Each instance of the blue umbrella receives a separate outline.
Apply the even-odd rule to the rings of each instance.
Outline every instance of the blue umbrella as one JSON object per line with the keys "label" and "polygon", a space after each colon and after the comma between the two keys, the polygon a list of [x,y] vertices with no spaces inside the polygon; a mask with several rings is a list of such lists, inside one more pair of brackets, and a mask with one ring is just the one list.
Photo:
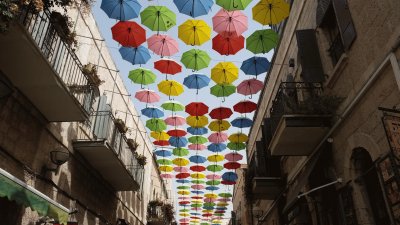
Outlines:
{"label": "blue umbrella", "polygon": [[170,151],[166,150],[158,150],[153,153],[157,156],[166,157],[168,157],[172,155],[172,153]]}
{"label": "blue umbrella", "polygon": [[207,146],[207,147],[209,151],[216,152],[221,152],[226,149],[227,145],[226,147],[226,144],[222,143],[213,143]]}
{"label": "blue umbrella", "polygon": [[189,213],[192,215],[201,215],[201,213]]}
{"label": "blue umbrella", "polygon": [[123,21],[126,21],[135,18],[137,18],[140,12],[141,6],[137,0],[102,0],[101,7],[102,10],[111,18]]}
{"label": "blue umbrella", "polygon": [[151,57],[148,49],[143,46],[140,46],[136,48],[132,47],[121,47],[119,50],[120,53],[123,59],[127,61],[132,63],[133,65],[138,64],[146,64],[147,62]]}
{"label": "blue umbrella", "polygon": [[189,159],[191,162],[196,163],[203,163],[207,161],[207,159],[203,156],[198,155],[193,155],[195,156],[191,156]]}
{"label": "blue umbrella", "polygon": [[244,117],[239,117],[237,118],[232,121],[231,120],[231,125],[235,127],[241,128],[250,127],[252,126],[253,122],[251,119]]}
{"label": "blue umbrella", "polygon": [[193,135],[203,135],[208,133],[208,129],[204,127],[200,128],[188,127],[187,130],[187,132]]}
{"label": "blue umbrella", "polygon": [[164,112],[160,109],[156,107],[148,106],[150,107],[147,107],[141,110],[141,113],[145,116],[151,118],[160,118],[164,116]]}
{"label": "blue umbrella", "polygon": [[185,147],[188,143],[187,139],[184,137],[179,137],[171,136],[169,140],[170,145],[178,148],[181,147]]}
{"label": "blue umbrella", "polygon": [[180,13],[188,15],[194,18],[198,16],[205,15],[210,11],[213,4],[213,0],[175,0],[173,1],[177,8]]}
{"label": "blue umbrella", "polygon": [[236,181],[238,178],[237,174],[234,172],[226,172],[222,175],[222,179],[226,181]]}
{"label": "blue umbrella", "polygon": [[212,206],[204,206],[203,209],[212,210],[215,208]]}
{"label": "blue umbrella", "polygon": [[264,73],[268,71],[270,67],[270,63],[267,58],[254,56],[244,61],[243,62],[240,68],[245,74],[252,75],[258,75]]}
{"label": "blue umbrella", "polygon": [[197,94],[198,92],[198,90],[205,87],[209,85],[210,79],[208,76],[200,74],[193,74],[184,78],[184,80],[183,84],[190,89],[197,89]]}
{"label": "blue umbrella", "polygon": [[181,184],[190,183],[190,180],[180,179],[176,180],[177,183],[183,183]]}
{"label": "blue umbrella", "polygon": [[209,186],[204,189],[208,190],[213,191],[215,190],[219,190],[219,187],[215,186]]}
{"label": "blue umbrella", "polygon": [[227,207],[216,207],[216,210],[227,210]]}
{"label": "blue umbrella", "polygon": [[195,190],[190,192],[194,193],[192,194],[204,194],[204,192],[202,191]]}

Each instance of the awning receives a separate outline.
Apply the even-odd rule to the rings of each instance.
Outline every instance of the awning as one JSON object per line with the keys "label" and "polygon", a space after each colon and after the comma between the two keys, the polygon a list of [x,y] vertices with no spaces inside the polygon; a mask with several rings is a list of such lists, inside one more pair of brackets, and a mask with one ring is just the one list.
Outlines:
{"label": "awning", "polygon": [[26,207],[29,207],[40,215],[43,216],[47,216],[56,220],[62,223],[66,224],[68,219],[69,210],[65,207],[56,202],[34,188],[28,185],[24,182],[20,180],[6,171],[0,168],[0,197],[7,197],[9,200],[14,201]]}

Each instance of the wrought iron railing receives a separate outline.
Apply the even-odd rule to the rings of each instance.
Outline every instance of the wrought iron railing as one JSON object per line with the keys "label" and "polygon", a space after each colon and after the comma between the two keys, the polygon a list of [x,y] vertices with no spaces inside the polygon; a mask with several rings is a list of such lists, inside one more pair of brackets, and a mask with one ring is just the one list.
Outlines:
{"label": "wrought iron railing", "polygon": [[36,12],[31,8],[27,7],[22,11],[20,18],[20,22],[25,28],[27,33],[31,36],[37,47],[40,51],[62,83],[67,87],[69,91],[75,98],[82,108],[89,114],[94,101],[96,87],[90,83],[88,78],[82,71],[83,66],[71,47],[62,36],[54,23],[51,22],[50,13],[46,10],[40,12]]}

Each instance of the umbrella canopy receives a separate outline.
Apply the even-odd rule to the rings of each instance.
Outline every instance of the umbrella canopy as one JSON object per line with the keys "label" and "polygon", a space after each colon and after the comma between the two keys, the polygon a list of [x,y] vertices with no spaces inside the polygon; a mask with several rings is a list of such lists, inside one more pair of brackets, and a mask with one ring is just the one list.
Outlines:
{"label": "umbrella canopy", "polygon": [[224,168],[229,169],[237,169],[241,167],[241,164],[237,162],[228,162],[224,164]]}
{"label": "umbrella canopy", "polygon": [[196,136],[198,135],[190,137],[188,138],[190,139],[188,139],[190,143],[197,144],[203,144],[207,142],[208,142],[207,138],[206,138],[202,136]]}
{"label": "umbrella canopy", "polygon": [[209,141],[213,143],[219,143],[226,142],[228,140],[228,136],[227,133],[221,132],[214,132],[216,133],[212,133],[208,138]]}
{"label": "umbrella canopy", "polygon": [[189,157],[189,160],[194,163],[198,164],[199,163],[203,163],[207,161],[207,159],[203,156],[198,155],[194,155],[194,156]]}
{"label": "umbrella canopy", "polygon": [[119,50],[120,53],[123,59],[129,62],[134,65],[139,64],[146,64],[147,62],[151,57],[149,52],[148,49],[143,46],[138,46],[140,47],[121,47]]}
{"label": "umbrella canopy", "polygon": [[207,160],[210,162],[219,162],[224,160],[224,156],[216,154],[217,155],[211,155],[207,157]]}
{"label": "umbrella canopy", "polygon": [[235,143],[231,142],[227,144],[227,147],[232,150],[236,150],[237,151],[242,150],[246,148],[246,144],[244,143]]}
{"label": "umbrella canopy", "polygon": [[232,134],[228,137],[229,141],[234,143],[247,142],[248,140],[248,136],[246,134],[239,132],[238,133],[234,133]]}
{"label": "umbrella canopy", "polygon": [[112,0],[103,0],[100,7],[110,18],[116,19],[122,21],[126,21],[138,17],[141,7],[141,6],[137,0],[122,0],[118,1]]}
{"label": "umbrella canopy", "polygon": [[185,109],[184,105],[177,101],[165,101],[161,106],[163,109],[168,110],[174,112],[179,111],[183,111]]}
{"label": "umbrella canopy", "polygon": [[264,30],[258,30],[252,33],[246,40],[246,49],[247,49],[255,54],[263,53],[263,54],[267,53],[271,50],[277,46],[278,41],[279,37],[277,33],[274,31],[270,29],[266,29]]}
{"label": "umbrella canopy", "polygon": [[164,120],[167,125],[174,126],[180,126],[185,124],[186,122],[185,118],[181,116],[177,115],[171,115],[173,116],[169,116]]}
{"label": "umbrella canopy", "polygon": [[157,141],[153,141],[153,144],[157,146],[168,146],[169,144],[169,142],[164,140],[155,140]]}
{"label": "umbrella canopy", "polygon": [[198,179],[194,179],[190,182],[197,184],[203,184],[206,182],[204,180]]}
{"label": "umbrella canopy", "polygon": [[253,19],[263,25],[275,25],[279,23],[289,16],[290,5],[283,0],[262,0],[256,4],[252,9]]}
{"label": "umbrella canopy", "polygon": [[167,172],[172,172],[173,171],[173,167],[168,165],[164,166],[160,166],[159,169],[160,171]]}
{"label": "umbrella canopy", "polygon": [[225,144],[221,143],[213,143],[209,145],[207,146],[209,147],[207,147],[209,151],[214,152],[221,152],[226,149],[227,146]]}
{"label": "umbrella canopy", "polygon": [[198,172],[194,172],[196,173],[192,173],[191,176],[193,179],[201,179],[205,178],[205,174]]}
{"label": "umbrella canopy", "polygon": [[184,137],[179,137],[171,136],[169,140],[170,145],[178,148],[186,146],[188,142],[186,138]]}
{"label": "umbrella canopy", "polygon": [[193,135],[203,135],[208,133],[208,129],[204,127],[198,127],[200,128],[192,127],[188,127],[187,130],[187,132]]}
{"label": "umbrella canopy", "polygon": [[204,116],[188,116],[186,119],[187,124],[192,127],[203,127],[207,125],[208,123],[208,117]]}
{"label": "umbrella canopy", "polygon": [[175,0],[173,1],[177,8],[180,13],[190,16],[194,18],[200,16],[208,14],[214,2],[213,0]]}
{"label": "umbrella canopy", "polygon": [[238,178],[237,174],[234,172],[226,172],[222,175],[222,179],[228,181],[236,181]]}
{"label": "umbrella canopy", "polygon": [[211,29],[205,21],[201,20],[196,20],[190,19],[181,24],[178,28],[178,36],[185,44],[194,46],[195,45],[201,45],[210,39],[211,35]]}
{"label": "umbrella canopy", "polygon": [[210,93],[213,95],[217,97],[226,97],[231,95],[236,92],[236,88],[234,85],[230,84],[217,84],[212,87],[211,86]]}
{"label": "umbrella canopy", "polygon": [[213,26],[214,31],[224,36],[239,36],[248,29],[248,20],[247,16],[240,11],[239,10],[233,11],[228,11],[224,9],[220,9],[212,18]]}
{"label": "umbrella canopy", "polygon": [[171,10],[164,6],[148,6],[147,8],[143,10],[140,14],[141,19],[141,23],[149,28],[150,30],[155,31],[166,31],[170,29],[172,27],[176,25],[176,15]]}
{"label": "umbrella canopy", "polygon": [[225,155],[225,159],[231,162],[234,162],[239,161],[243,159],[243,156],[241,154],[234,152],[232,153],[230,153]]}
{"label": "umbrella canopy", "polygon": [[188,160],[184,158],[176,158],[172,161],[173,163],[174,164],[178,166],[185,166],[189,164],[189,160]]}
{"label": "umbrella canopy", "polygon": [[155,62],[154,63],[154,68],[161,72],[162,73],[167,74],[174,75],[181,72],[183,67],[174,60],[170,59],[162,59]]}
{"label": "umbrella canopy", "polygon": [[128,47],[137,47],[139,46],[146,41],[146,33],[144,29],[139,25],[135,22],[131,21],[121,21],[117,23],[111,28],[112,34],[112,38],[117,41],[117,42],[123,46]]}
{"label": "umbrella canopy", "polygon": [[247,100],[243,100],[233,106],[233,108],[235,112],[244,113],[250,113],[256,110],[257,108],[257,104],[251,101]]}
{"label": "umbrella canopy", "polygon": [[217,64],[211,69],[211,79],[218,84],[229,84],[235,81],[238,77],[239,72],[237,67],[236,67],[234,63],[230,62],[221,62]]}
{"label": "umbrella canopy", "polygon": [[146,127],[150,129],[152,131],[162,131],[166,129],[166,125],[164,121],[162,119],[152,118],[154,119],[147,120],[146,123]]}
{"label": "umbrella canopy", "polygon": [[196,166],[192,166],[191,165],[190,170],[197,172],[201,172],[206,170],[207,169],[203,166],[199,165],[194,165]]}
{"label": "umbrella canopy", "polygon": [[245,37],[241,36],[224,36],[220,34],[217,34],[212,40],[212,48],[220,54],[223,55],[234,55],[242,49],[244,48]]}
{"label": "umbrella canopy", "polygon": [[233,197],[232,196],[232,194],[228,192],[226,192],[218,194],[218,196],[225,198]]}
{"label": "umbrella canopy", "polygon": [[204,197],[209,198],[216,198],[219,196],[216,194],[212,193],[211,193],[204,194]]}
{"label": "umbrella canopy", "polygon": [[160,176],[160,177],[165,179],[169,179],[173,178],[173,175],[171,174],[166,173],[162,173]]}
{"label": "umbrella canopy", "polygon": [[190,89],[196,89],[198,94],[198,90],[205,87],[209,85],[210,79],[208,76],[200,74],[193,74],[184,78],[184,80],[183,84]]}
{"label": "umbrella canopy", "polygon": [[216,119],[220,120],[229,118],[233,113],[231,109],[226,107],[220,107],[213,109],[209,114],[209,115],[212,119]]}
{"label": "umbrella canopy", "polygon": [[218,172],[223,170],[223,166],[219,165],[209,165],[208,167],[207,165],[207,170],[213,172]]}
{"label": "umbrella canopy", "polygon": [[185,130],[177,128],[170,130],[167,132],[168,135],[176,137],[182,137],[186,135],[188,133]]}
{"label": "umbrella canopy", "polygon": [[189,171],[190,170],[186,167],[178,166],[179,167],[174,167],[174,171],[180,173],[188,173]]}
{"label": "umbrella canopy", "polygon": [[189,152],[187,149],[183,148],[174,148],[172,153],[174,154],[172,155],[179,156],[186,156],[190,153]]}
{"label": "umbrella canopy", "polygon": [[195,151],[199,150],[203,150],[207,148],[205,145],[201,144],[191,144],[187,147],[191,150],[197,150]]}
{"label": "umbrella canopy", "polygon": [[172,80],[163,80],[165,81],[161,81],[158,85],[158,90],[164,94],[168,96],[177,96],[181,95],[184,91],[182,84],[179,83],[179,82]]}
{"label": "umbrella canopy", "polygon": [[178,183],[182,183],[185,184],[186,183],[190,183],[190,180],[183,179],[179,179],[175,181]]}
{"label": "umbrella canopy", "polygon": [[153,153],[157,156],[163,157],[167,157],[172,156],[172,153],[170,151],[166,150],[158,150]]}
{"label": "umbrella canopy", "polygon": [[[196,184],[194,185],[192,185],[191,188],[197,190],[201,190],[205,188],[205,186],[204,185]],[[201,200],[199,201],[200,200],[196,201],[197,202],[201,202],[199,203],[203,202]]]}
{"label": "umbrella canopy", "polygon": [[231,121],[232,126],[240,128],[251,127],[253,123],[254,122],[250,119],[246,117],[239,117]]}
{"label": "umbrella canopy", "polygon": [[168,159],[158,159],[157,162],[159,165],[172,165],[172,161]]}
{"label": "umbrella canopy", "polygon": [[181,190],[177,192],[179,195],[189,195],[190,193],[190,191],[186,190]]}
{"label": "umbrella canopy", "polygon": [[195,71],[202,70],[200,69],[207,68],[211,60],[211,59],[207,53],[207,52],[202,50],[196,49],[192,49],[187,51],[182,54],[181,61],[185,66],[187,69],[191,69]]}
{"label": "umbrella canopy", "polygon": [[211,122],[208,127],[211,131],[219,131],[217,132],[228,130],[230,127],[231,126],[229,122],[225,120],[215,120]]}
{"label": "umbrella canopy", "polygon": [[[143,85],[146,85],[154,83],[156,80],[156,76],[151,70],[143,68],[139,68],[130,71],[128,77],[132,82]],[[153,90],[152,92],[154,92]],[[158,97],[158,94],[157,95]]]}
{"label": "umbrella canopy", "polygon": [[142,115],[143,115],[150,118],[159,118],[164,116],[164,112],[160,109],[156,107],[152,106],[148,106],[148,107],[142,109],[141,111]]}
{"label": "umbrella canopy", "polygon": [[256,79],[247,79],[249,80],[244,80],[238,85],[237,90],[238,93],[244,95],[252,95],[257,93],[264,88],[264,86],[263,82]]}
{"label": "umbrella canopy", "polygon": [[150,90],[140,90],[135,93],[135,98],[139,100],[141,102],[150,103],[154,103],[160,101],[160,97],[157,93],[157,92]]}
{"label": "umbrella canopy", "polygon": [[220,5],[220,6],[226,10],[230,11],[239,10],[244,10],[252,0],[216,0],[216,4]]}
{"label": "umbrella canopy", "polygon": [[190,177],[190,173],[184,172],[182,172],[175,175],[177,176],[174,176],[178,179],[184,179]]}
{"label": "umbrella canopy", "polygon": [[[185,111],[192,116],[196,116],[199,117],[194,119],[202,118],[203,115],[208,113],[209,107],[203,103],[201,102],[193,102],[185,106]],[[206,124],[208,124],[208,119],[207,122]]]}
{"label": "umbrella canopy", "polygon": [[210,174],[205,177],[208,179],[213,179],[211,180],[221,179],[221,175],[215,174]]}
{"label": "umbrella canopy", "polygon": [[269,71],[270,65],[270,63],[268,59],[264,57],[262,57],[254,56],[242,62],[242,64],[240,68],[244,73],[250,75],[254,75],[256,76],[260,74],[265,73],[268,71]]}
{"label": "umbrella canopy", "polygon": [[179,51],[179,47],[178,42],[168,35],[155,34],[148,38],[147,40],[148,48],[156,54],[162,56],[160,57],[167,56],[171,56],[175,54]]}

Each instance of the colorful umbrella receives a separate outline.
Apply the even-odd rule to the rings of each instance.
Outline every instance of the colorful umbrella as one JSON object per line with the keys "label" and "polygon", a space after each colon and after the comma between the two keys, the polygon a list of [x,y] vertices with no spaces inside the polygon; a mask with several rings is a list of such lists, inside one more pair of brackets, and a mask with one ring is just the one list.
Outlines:
{"label": "colorful umbrella", "polygon": [[146,33],[144,29],[139,25],[135,22],[131,21],[120,21],[111,28],[112,34],[112,38],[117,41],[117,42],[123,46],[128,47],[137,47],[139,46],[146,41]]}
{"label": "colorful umbrella", "polygon": [[189,160],[188,160],[184,158],[176,158],[172,161],[173,163],[174,164],[178,166],[185,166],[189,164]]}
{"label": "colorful umbrella", "polygon": [[172,172],[173,171],[173,167],[171,166],[167,166],[169,165],[165,166],[160,166],[159,169],[160,171],[167,172]]}
{"label": "colorful umbrella", "polygon": [[242,128],[251,127],[253,123],[254,122],[250,119],[245,117],[239,117],[231,121],[231,125],[235,127]]}
{"label": "colorful umbrella", "polygon": [[140,90],[136,92],[135,97],[137,99],[141,102],[150,103],[154,103],[159,101],[160,100],[160,96],[157,93],[157,92],[150,90]]}
{"label": "colorful umbrella", "polygon": [[[128,77],[132,82],[143,85],[146,85],[154,83],[156,80],[156,76],[151,70],[142,68],[137,68],[139,69],[131,70],[129,73]],[[157,95],[158,97],[158,94]]]}
{"label": "colorful umbrella", "polygon": [[174,112],[179,111],[183,111],[185,108],[185,106],[179,102],[177,101],[168,101],[164,102],[161,106],[163,109],[168,110]]}
{"label": "colorful umbrella", "polygon": [[212,133],[208,138],[209,141],[213,143],[219,143],[226,142],[228,140],[228,136],[227,133],[221,132],[214,132],[216,133]]}
{"label": "colorful umbrella", "polygon": [[185,44],[194,46],[195,45],[201,45],[205,42],[209,40],[211,35],[211,29],[205,21],[201,20],[195,20],[191,19],[186,21],[178,27],[178,36]]}
{"label": "colorful umbrella", "polygon": [[154,63],[154,68],[161,72],[162,73],[167,74],[174,75],[181,72],[182,70],[182,66],[178,64],[175,60],[169,59],[162,59],[155,62]]}
{"label": "colorful umbrella", "polygon": [[190,153],[189,152],[187,149],[183,148],[174,148],[172,153],[174,154],[172,155],[179,156],[186,156]]}
{"label": "colorful umbrella", "polygon": [[134,65],[139,64],[146,64],[147,62],[151,57],[149,52],[148,49],[142,46],[138,46],[140,47],[121,47],[119,50],[120,53],[123,59],[129,62]]}
{"label": "colorful umbrella", "polygon": [[244,44],[245,40],[243,36],[224,36],[220,34],[217,34],[212,40],[212,48],[220,54],[223,55],[234,55],[242,49],[244,48]]}
{"label": "colorful umbrella", "polygon": [[224,168],[229,169],[237,169],[241,167],[241,164],[237,162],[228,162],[224,164]]}
{"label": "colorful umbrella", "polygon": [[258,30],[252,33],[246,40],[246,49],[247,49],[255,54],[262,53],[264,54],[269,52],[271,50],[277,46],[278,41],[279,37],[277,33],[274,31],[270,29],[266,29],[264,30]]}
{"label": "colorful umbrella", "polygon": [[102,10],[111,18],[116,19],[122,21],[126,21],[138,17],[141,7],[141,6],[138,1],[134,0],[122,0],[118,1],[112,0],[102,0],[101,7]]}
{"label": "colorful umbrella", "polygon": [[184,179],[190,177],[190,173],[184,172],[182,172],[175,175],[177,176],[174,176],[178,179]]}
{"label": "colorful umbrella", "polygon": [[142,109],[141,111],[142,115],[143,115],[150,118],[159,118],[164,116],[164,112],[160,109],[156,107],[152,106],[148,106],[148,107]]}
{"label": "colorful umbrella", "polygon": [[209,114],[209,116],[213,119],[218,119],[220,120],[229,118],[233,113],[231,109],[226,107],[220,107],[213,109]]}
{"label": "colorful umbrella", "polygon": [[217,132],[228,130],[230,127],[231,126],[229,122],[225,120],[215,120],[211,122],[208,127],[211,131],[219,131]]}
{"label": "colorful umbrella", "polygon": [[147,120],[146,123],[146,127],[150,129],[152,131],[162,131],[166,129],[166,125],[164,121],[162,119],[152,118],[154,119]]}
{"label": "colorful umbrella", "polygon": [[[178,194],[183,195],[189,195],[190,193],[190,191],[185,190],[181,190],[177,192]],[[181,212],[181,214],[182,214],[182,213]]]}
{"label": "colorful umbrella", "polygon": [[201,172],[206,170],[207,169],[203,166],[199,165],[194,165],[196,166],[192,166],[191,165],[190,170],[197,172]]}
{"label": "colorful umbrella", "polygon": [[189,147],[188,148],[191,150],[197,150],[195,151],[199,150],[203,150],[207,148],[205,145],[201,144],[191,144],[187,146]]}
{"label": "colorful umbrella", "polygon": [[238,68],[231,62],[221,62],[217,64],[211,69],[211,79],[218,84],[229,84],[238,79]]}
{"label": "colorful umbrella", "polygon": [[237,151],[242,150],[246,148],[246,144],[244,143],[235,143],[231,142],[227,144],[227,147],[232,150],[236,150]]}
{"label": "colorful umbrella", "polygon": [[180,13],[190,16],[194,18],[198,16],[200,16],[208,14],[214,2],[213,0],[175,0],[173,1],[177,8]]}
{"label": "colorful umbrella", "polygon": [[223,166],[219,165],[209,165],[208,167],[207,165],[207,170],[213,172],[218,172],[223,170]]}
{"label": "colorful umbrella", "polygon": [[155,140],[157,141],[153,141],[153,144],[157,146],[168,146],[169,144],[169,142],[164,140]]}
{"label": "colorful umbrella", "polygon": [[155,34],[148,38],[147,40],[148,48],[156,54],[162,56],[160,57],[167,56],[171,56],[177,53],[179,50],[178,42],[168,35]]}
{"label": "colorful umbrella", "polygon": [[192,127],[203,127],[207,125],[208,123],[208,117],[204,116],[188,116],[186,119],[187,124]]}
{"label": "colorful umbrella", "polygon": [[194,179],[201,179],[205,178],[205,174],[198,172],[194,172],[196,173],[192,173],[190,176]]}
{"label": "colorful umbrella", "polygon": [[203,184],[206,182],[204,180],[196,179],[195,179],[191,181],[192,183],[197,184]]}
{"label": "colorful umbrella", "polygon": [[258,76],[259,74],[266,73],[268,70],[269,72],[270,64],[270,63],[268,59],[264,57],[260,57],[254,56],[244,61],[243,62],[240,68],[245,74]]}
{"label": "colorful umbrella", "polygon": [[186,183],[190,183],[190,181],[188,180],[183,179],[179,179],[175,181],[178,183],[184,183],[182,184]]}
{"label": "colorful umbrella", "polygon": [[185,124],[186,122],[185,118],[181,116],[177,115],[172,115],[174,116],[169,116],[163,121],[165,121],[167,125],[174,126],[180,126]]}
{"label": "colorful umbrella", "polygon": [[189,171],[190,170],[186,167],[178,166],[180,167],[174,167],[174,171],[180,173],[188,173]]}
{"label": "colorful umbrella", "polygon": [[155,31],[166,31],[170,29],[172,27],[176,25],[176,17],[175,13],[174,13],[166,7],[164,6],[148,6],[147,8],[143,10],[140,14],[141,18],[141,23],[149,28],[150,30]]}
{"label": "colorful umbrella", "polygon": [[158,90],[164,94],[170,97],[171,96],[177,96],[181,95],[184,91],[182,84],[179,83],[179,82],[172,80],[163,80],[165,81],[161,81],[158,85]]}
{"label": "colorful umbrella", "polygon": [[153,153],[157,156],[164,157],[168,157],[172,155],[172,153],[170,151],[166,150],[158,150]]}
{"label": "colorful umbrella", "polygon": [[229,11],[240,10],[244,10],[252,0],[216,0],[216,4],[220,5],[223,8]]}
{"label": "colorful umbrella", "polygon": [[208,133],[208,129],[204,127],[194,128],[196,127],[188,127],[187,130],[187,132],[193,135],[203,135]]}
{"label": "colorful umbrella", "polygon": [[236,87],[234,85],[230,84],[216,84],[215,86],[211,87],[210,92],[213,95],[217,97],[224,97],[223,102],[225,101],[225,97],[232,95],[236,91]]}
{"label": "colorful umbrella", "polygon": [[235,11],[228,11],[224,9],[220,9],[212,18],[213,26],[214,31],[226,37],[227,36],[238,36],[245,32],[248,28],[247,16],[240,11],[239,10]]}
{"label": "colorful umbrella", "polygon": [[[185,106],[185,111],[192,116],[198,116],[198,118],[195,118],[196,120],[202,117],[199,116],[203,116],[203,115],[208,113],[208,111],[209,107],[203,103],[201,102],[193,102]],[[207,122],[206,124],[208,124],[208,119]]]}
{"label": "colorful umbrella", "polygon": [[178,148],[186,146],[188,142],[186,138],[185,137],[181,137],[171,136],[169,140],[170,145],[175,147]]}
{"label": "colorful umbrella", "polygon": [[173,178],[173,175],[172,174],[162,173],[160,176],[160,177],[165,179],[169,179]]}
{"label": "colorful umbrella", "polygon": [[209,151],[214,152],[221,152],[226,149],[227,146],[225,144],[221,143],[213,143],[209,145],[207,146],[209,147],[207,147]]}
{"label": "colorful umbrella", "polygon": [[289,13],[290,5],[283,0],[262,0],[256,4],[252,9],[253,19],[263,25],[276,25],[289,16]]}
{"label": "colorful umbrella", "polygon": [[228,181],[236,181],[238,178],[237,174],[234,172],[226,172],[222,175],[222,179]]}
{"label": "colorful umbrella", "polygon": [[251,101],[247,100],[243,100],[233,106],[234,111],[241,113],[250,113],[256,110],[257,108],[257,104]]}
{"label": "colorful umbrella", "polygon": [[246,134],[239,132],[238,133],[234,133],[229,136],[228,138],[230,142],[238,143],[243,142],[247,142],[248,140],[248,136]]}
{"label": "colorful umbrella", "polygon": [[263,82],[256,79],[247,79],[249,80],[244,80],[238,85],[237,90],[238,93],[244,95],[252,95],[257,93],[264,88],[264,86]]}
{"label": "colorful umbrella", "polygon": [[218,155],[211,155],[207,157],[207,160],[210,162],[219,162],[224,160],[224,156],[220,155],[216,154]]}
{"label": "colorful umbrella", "polygon": [[241,154],[234,152],[232,153],[228,153],[230,154],[225,155],[225,159],[229,161],[234,162],[239,161],[243,159],[243,156]]}
{"label": "colorful umbrella", "polygon": [[172,165],[172,161],[168,159],[158,159],[157,162],[159,165]]}
{"label": "colorful umbrella", "polygon": [[170,130],[167,132],[168,135],[176,137],[182,137],[186,135],[188,133],[185,130],[177,128]]}
{"label": "colorful umbrella", "polygon": [[198,95],[198,90],[205,87],[209,85],[210,79],[210,78],[205,75],[199,74],[193,74],[184,78],[184,80],[183,84],[190,89],[196,89]]}
{"label": "colorful umbrella", "polygon": [[196,135],[196,136],[189,137],[189,139],[188,139],[190,143],[197,144],[203,144],[209,141],[206,139],[208,138],[204,138],[206,137]]}
{"label": "colorful umbrella", "polygon": [[210,174],[205,177],[208,179],[213,179],[211,180],[221,179],[221,175],[215,174]]}
{"label": "colorful umbrella", "polygon": [[191,69],[195,71],[202,70],[200,69],[207,68],[211,60],[211,59],[207,53],[207,52],[202,50],[196,49],[192,49],[187,51],[182,54],[181,61],[185,66],[187,69]]}
{"label": "colorful umbrella", "polygon": [[207,189],[205,190],[213,191],[221,189],[220,188],[216,186],[209,186],[205,188]]}

